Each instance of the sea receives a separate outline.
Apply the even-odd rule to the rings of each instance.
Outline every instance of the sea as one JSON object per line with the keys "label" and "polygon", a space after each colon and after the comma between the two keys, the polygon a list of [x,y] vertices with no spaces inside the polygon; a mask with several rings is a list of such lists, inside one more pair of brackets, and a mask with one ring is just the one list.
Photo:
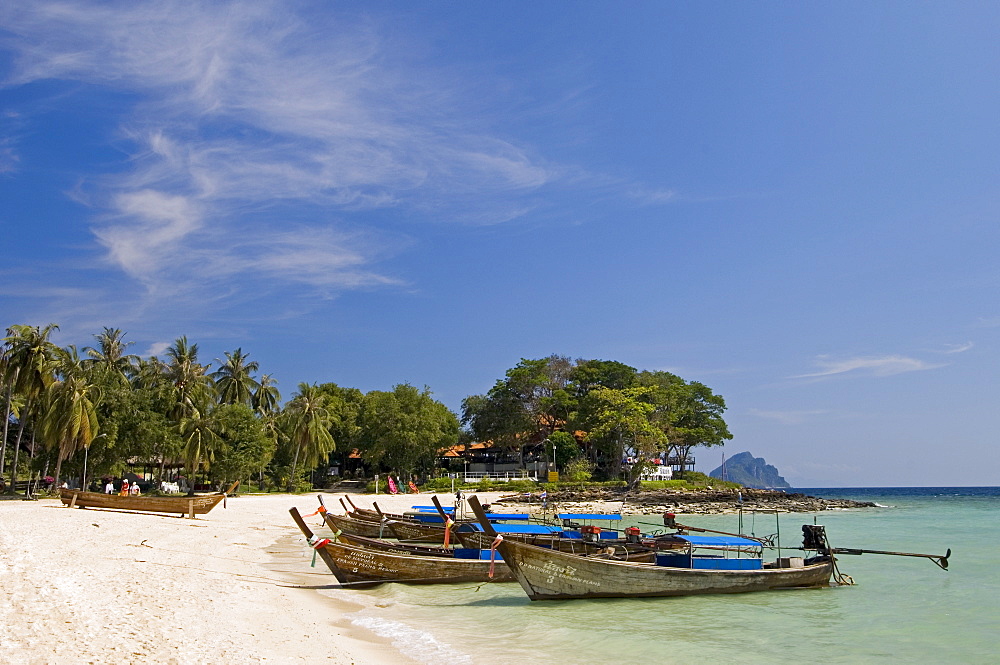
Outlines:
{"label": "sea", "polygon": [[[743,513],[743,532],[768,535],[780,532],[785,547],[799,546],[801,524],[824,524],[832,547],[872,549],[942,555],[951,548],[950,568],[945,572],[928,559],[869,554],[839,557],[839,568],[857,583],[853,586],[669,598],[529,601],[518,584],[408,586],[388,583],[371,590],[319,590],[363,605],[347,619],[387,639],[410,660],[427,664],[520,663],[536,665],[633,661],[661,664],[712,663],[764,664],[787,663],[951,663],[1000,664],[1000,487],[922,487],[918,488],[809,488],[790,490],[827,498],[845,498],[875,502],[878,507],[781,515],[777,524],[773,515]],[[733,532],[739,526],[738,515],[684,516],[683,524]],[[623,522],[652,530],[656,516],[631,516]]]}

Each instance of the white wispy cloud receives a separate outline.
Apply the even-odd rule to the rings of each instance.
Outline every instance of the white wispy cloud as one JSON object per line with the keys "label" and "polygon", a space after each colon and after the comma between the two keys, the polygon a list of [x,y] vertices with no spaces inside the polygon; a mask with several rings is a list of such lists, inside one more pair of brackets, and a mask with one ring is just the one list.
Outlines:
{"label": "white wispy cloud", "polygon": [[[174,297],[223,283],[239,289],[235,276],[306,285],[325,289],[400,283],[372,268],[389,247],[406,247],[405,239],[370,228],[363,234],[344,228],[343,217],[363,210],[433,211],[433,219],[497,224],[531,211],[531,204],[511,198],[543,187],[558,177],[557,170],[526,149],[469,123],[461,93],[463,82],[422,63],[407,61],[407,49],[385,41],[376,26],[354,17],[349,24],[324,11],[302,18],[289,3],[192,3],[167,1],[155,4],[70,2],[9,3],[0,10],[0,45],[14,56],[6,87],[50,79],[81,82],[127,94],[133,102],[120,110],[119,131],[128,159],[128,170],[89,174],[74,196],[98,212],[92,229],[109,263],[147,287],[147,293]],[[11,169],[16,156],[0,142],[0,170]],[[297,218],[284,217],[296,205]]]}
{"label": "white wispy cloud", "polygon": [[883,377],[908,372],[929,370],[945,366],[941,364],[929,363],[919,359],[898,355],[871,356],[842,359],[834,359],[824,356],[817,358],[816,363],[821,369],[815,372],[797,375],[790,378],[817,378],[852,373]]}
{"label": "white wispy cloud", "polygon": [[825,410],[795,410],[783,411],[752,409],[748,409],[749,414],[765,419],[772,420],[787,425],[794,425],[801,424],[814,416],[830,413]]}
{"label": "white wispy cloud", "polygon": [[974,343],[970,341],[959,344],[948,344],[944,350],[940,353],[949,354],[956,354],[966,352],[974,347]]}
{"label": "white wispy cloud", "polygon": [[155,356],[160,357],[165,353],[167,349],[171,346],[172,342],[165,342],[164,341],[151,343],[143,355],[145,357]]}

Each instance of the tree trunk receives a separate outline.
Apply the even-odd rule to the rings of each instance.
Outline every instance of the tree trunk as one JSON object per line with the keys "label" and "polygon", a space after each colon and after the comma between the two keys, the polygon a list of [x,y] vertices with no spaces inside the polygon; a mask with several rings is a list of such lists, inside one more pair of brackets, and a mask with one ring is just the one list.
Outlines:
{"label": "tree trunk", "polygon": [[188,475],[191,475],[188,492],[187,496],[194,496],[195,490],[195,485],[197,477],[198,469],[200,466],[200,455],[195,458],[192,472]]}
{"label": "tree trunk", "polygon": [[25,424],[26,409],[27,403],[22,411],[18,431],[18,435],[15,444],[15,452],[11,472],[11,492],[14,492],[14,486],[16,481],[17,471],[17,464],[19,459],[20,445],[22,440]]}
{"label": "tree trunk", "polygon": [[298,444],[296,447],[295,455],[293,459],[293,463],[289,479],[288,486],[288,491],[293,493],[296,483],[295,476],[299,454],[301,448],[301,444]]}
{"label": "tree trunk", "polygon": [[4,473],[5,467],[5,457],[7,444],[9,425],[9,420],[11,413],[12,391],[12,387],[8,386],[6,394],[5,417],[4,419],[2,444],[0,444],[0,477]]}
{"label": "tree trunk", "polygon": [[[37,483],[37,474],[30,473],[28,486],[26,488],[25,493],[25,497],[29,497],[34,494]],[[35,456],[36,437],[34,430],[32,433],[30,448],[30,459],[33,460]],[[30,467],[31,462],[29,462],[29,471]]]}
{"label": "tree trunk", "polygon": [[20,371],[20,367],[15,367],[13,380],[7,385],[5,416],[3,430],[3,434],[2,449],[0,449],[0,475],[4,474],[5,466],[5,454],[8,441],[8,436],[9,420],[11,413],[11,408],[13,388],[17,381]]}

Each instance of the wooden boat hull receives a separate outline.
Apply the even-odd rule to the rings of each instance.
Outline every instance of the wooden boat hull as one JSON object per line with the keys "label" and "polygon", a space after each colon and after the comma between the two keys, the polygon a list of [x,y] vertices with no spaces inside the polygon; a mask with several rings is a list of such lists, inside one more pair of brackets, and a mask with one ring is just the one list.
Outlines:
{"label": "wooden boat hull", "polygon": [[[515,540],[540,547],[554,549],[575,555],[591,555],[612,547],[618,559],[634,561],[652,561],[658,548],[656,544],[631,543],[623,539],[610,539],[593,542],[577,538],[567,538],[556,535],[505,533],[504,540]],[[463,547],[486,549],[491,549],[494,537],[481,532],[458,531],[458,535]]]}
{"label": "wooden boat hull", "polygon": [[428,545],[411,544],[374,538],[368,538],[343,532],[337,536],[337,540],[346,544],[371,549],[376,549],[398,553],[423,556],[454,556],[454,550],[450,548],[439,547]]}
{"label": "wooden boat hull", "polygon": [[531,600],[619,597],[647,597],[750,592],[784,588],[828,586],[833,569],[830,559],[818,560],[802,568],[746,570],[712,570],[677,568],[575,555],[534,546],[512,540],[503,540],[498,548],[507,564]]}
{"label": "wooden boat hull", "polygon": [[[420,542],[444,544],[445,529],[442,525],[437,525],[418,523],[412,523],[392,521],[388,524],[397,539],[402,541],[415,542]],[[456,534],[453,529],[448,542],[455,543],[459,542]]]}
{"label": "wooden boat hull", "polygon": [[329,541],[321,546],[324,554],[323,559],[340,583],[357,587],[392,582],[416,584],[484,582],[511,582],[515,579],[510,569],[499,559],[495,562],[493,579],[489,577],[490,561],[419,555],[415,556],[353,546],[335,541]]}
{"label": "wooden boat hull", "polygon": [[393,534],[389,527],[390,522],[383,523],[379,521],[374,521],[360,520],[349,517],[338,515],[333,515],[328,512],[324,514],[324,518],[327,524],[332,530],[369,538],[382,538]]}
{"label": "wooden boat hull", "polygon": [[231,486],[226,492],[192,496],[123,496],[60,488],[60,499],[63,504],[69,507],[94,508],[161,513],[174,513],[191,516],[207,514],[235,489],[238,483]]}

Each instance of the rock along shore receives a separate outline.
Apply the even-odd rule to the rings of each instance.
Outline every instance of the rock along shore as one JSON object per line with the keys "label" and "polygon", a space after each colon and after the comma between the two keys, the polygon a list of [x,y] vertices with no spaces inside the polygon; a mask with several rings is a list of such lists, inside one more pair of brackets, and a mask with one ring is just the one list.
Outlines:
{"label": "rock along shore", "polygon": [[[739,510],[766,509],[788,512],[815,512],[876,507],[876,503],[843,499],[828,499],[775,490],[746,488],[736,489],[669,490],[629,491],[625,488],[596,488],[583,490],[550,491],[547,496],[550,507],[554,505],[562,512],[620,512],[624,514],[658,515],[668,511],[678,514],[718,514],[735,512]],[[495,502],[507,505],[516,504],[519,510],[530,512],[541,511],[538,493],[503,496]]]}

